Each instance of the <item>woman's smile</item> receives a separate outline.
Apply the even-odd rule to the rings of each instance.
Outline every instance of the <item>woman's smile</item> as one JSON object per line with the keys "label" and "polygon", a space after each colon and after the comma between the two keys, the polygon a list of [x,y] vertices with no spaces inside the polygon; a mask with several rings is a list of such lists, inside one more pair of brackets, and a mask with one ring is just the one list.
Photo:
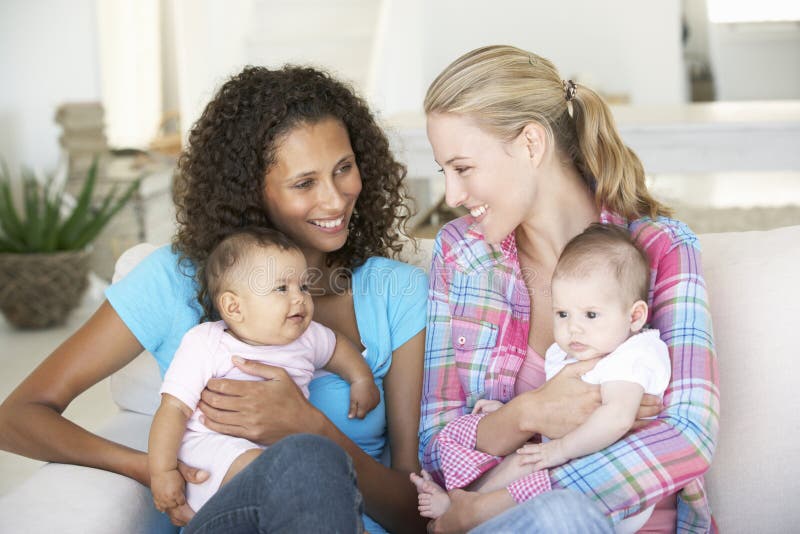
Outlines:
{"label": "woman's smile", "polygon": [[330,233],[336,233],[346,229],[345,219],[345,215],[340,215],[340,216],[333,218],[309,220],[309,222],[323,231]]}
{"label": "woman's smile", "polygon": [[479,205],[468,209],[470,214],[478,223],[482,221],[489,210],[488,204],[482,204],[484,205]]}

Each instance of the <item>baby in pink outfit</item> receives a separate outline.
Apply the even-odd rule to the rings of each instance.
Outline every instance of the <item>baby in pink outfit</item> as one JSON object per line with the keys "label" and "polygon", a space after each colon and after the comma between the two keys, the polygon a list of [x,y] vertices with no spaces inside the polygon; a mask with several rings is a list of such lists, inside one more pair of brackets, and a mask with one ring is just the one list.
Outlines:
{"label": "baby in pink outfit", "polygon": [[[204,281],[209,299],[223,320],[199,324],[186,333],[166,373],[161,391],[161,404],[153,419],[149,441],[149,465],[152,491],[156,507],[163,511],[186,503],[196,511],[224,484],[256,458],[265,447],[242,438],[216,433],[203,424],[197,406],[202,392],[211,377],[258,381],[262,378],[246,374],[234,365],[233,358],[252,360],[284,368],[308,398],[308,384],[316,370],[322,368],[338,374],[350,383],[350,417],[362,418],[380,402],[380,396],[368,364],[352,344],[312,319],[314,308],[306,281],[306,261],[300,249],[285,236],[273,230],[252,227],[227,237],[213,250],[206,263]],[[177,468],[178,460],[207,472],[209,477],[201,484],[186,484]]]}

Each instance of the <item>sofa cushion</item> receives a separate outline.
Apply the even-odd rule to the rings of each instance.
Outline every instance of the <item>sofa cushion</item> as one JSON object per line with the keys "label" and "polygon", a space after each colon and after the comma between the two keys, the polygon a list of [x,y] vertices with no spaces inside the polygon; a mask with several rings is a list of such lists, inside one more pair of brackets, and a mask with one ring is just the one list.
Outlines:
{"label": "sofa cushion", "polygon": [[800,317],[800,225],[768,231],[700,235],[705,275],[708,287],[720,374],[721,405],[719,442],[707,479],[712,509],[721,532],[788,532],[796,530],[800,519],[800,508],[792,503],[800,486],[800,459],[797,452],[800,439],[796,378],[800,375],[800,352],[794,331]]}
{"label": "sofa cushion", "polygon": [[156,359],[148,352],[144,352],[110,377],[110,389],[113,400],[121,409],[152,416],[158,408],[160,401],[159,389],[162,381]]}
{"label": "sofa cushion", "polygon": [[115,269],[112,278],[112,283],[115,283],[124,277],[146,257],[157,249],[155,245],[148,243],[142,243],[132,247],[124,252],[118,259],[115,265]]}
{"label": "sofa cushion", "polygon": [[[12,492],[0,498],[0,532],[19,534],[57,533],[62,534],[103,534],[111,532],[130,534],[175,534],[178,529],[170,524],[168,517],[155,509],[149,489],[130,478],[103,470],[48,462]],[[146,449],[151,417],[122,411],[97,434],[106,438],[142,450]]]}

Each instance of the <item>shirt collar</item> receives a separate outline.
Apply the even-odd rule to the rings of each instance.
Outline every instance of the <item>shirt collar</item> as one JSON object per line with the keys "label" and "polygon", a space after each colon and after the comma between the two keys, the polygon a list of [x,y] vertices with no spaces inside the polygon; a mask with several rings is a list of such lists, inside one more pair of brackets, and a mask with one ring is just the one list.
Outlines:
{"label": "shirt collar", "polygon": [[[499,245],[499,249],[506,260],[514,262],[518,262],[518,250],[515,236],[515,232],[512,231],[509,235],[504,238]],[[600,222],[603,224],[612,224],[623,227],[628,227],[628,220],[622,216],[615,213],[603,207],[600,213]],[[484,236],[478,227],[478,223],[473,221],[466,229],[465,236],[471,239],[485,241]],[[492,248],[497,249],[496,245],[486,243]]]}
{"label": "shirt collar", "polygon": [[[515,261],[517,260],[517,246],[514,232],[512,232],[503,239],[499,245],[500,250],[506,260]],[[478,227],[478,222],[472,222],[468,227],[465,233],[465,236],[471,239],[481,240],[485,242],[484,236]],[[493,249],[497,249],[498,245],[486,243]]]}

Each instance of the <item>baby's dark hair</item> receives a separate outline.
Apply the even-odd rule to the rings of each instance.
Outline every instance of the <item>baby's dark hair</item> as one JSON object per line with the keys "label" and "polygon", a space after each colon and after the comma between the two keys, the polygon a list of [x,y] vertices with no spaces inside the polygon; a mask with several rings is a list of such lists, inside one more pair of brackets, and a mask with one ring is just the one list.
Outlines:
{"label": "baby's dark hair", "polygon": [[631,303],[640,300],[647,302],[649,289],[650,273],[649,259],[641,247],[634,242],[626,229],[610,224],[593,223],[588,228],[568,242],[561,254],[552,278],[584,277],[596,272],[604,272],[612,274]]}
{"label": "baby's dark hair", "polygon": [[234,281],[249,274],[241,270],[247,263],[255,248],[265,249],[273,247],[283,251],[295,251],[302,252],[298,245],[283,233],[273,229],[253,226],[240,229],[223,238],[212,250],[201,270],[198,274],[198,278],[203,285],[208,298],[204,304],[204,315],[203,320],[211,320],[218,317],[215,307],[216,301],[220,294],[229,288]]}

